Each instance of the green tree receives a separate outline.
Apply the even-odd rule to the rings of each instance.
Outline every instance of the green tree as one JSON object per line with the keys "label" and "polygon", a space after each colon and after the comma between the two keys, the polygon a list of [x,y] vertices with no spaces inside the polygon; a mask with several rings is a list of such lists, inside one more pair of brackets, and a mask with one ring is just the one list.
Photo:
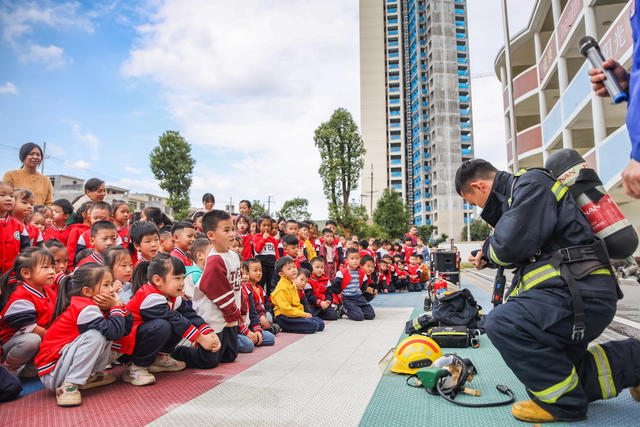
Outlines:
{"label": "green tree", "polygon": [[323,182],[324,193],[328,201],[330,218],[334,219],[344,231],[346,235],[350,235],[354,230],[367,220],[366,208],[361,206],[355,207],[349,204],[350,195],[353,190],[357,189],[364,160],[365,147],[357,126],[350,113],[345,108],[337,108],[327,122],[322,123],[314,132],[314,142],[320,153],[321,161],[319,172]]}
{"label": "green tree", "polygon": [[[470,223],[469,229],[471,236],[471,241],[484,241],[490,235],[491,231],[489,225],[485,222],[481,220],[475,220]],[[461,240],[468,240],[467,231],[467,226],[465,225],[462,230],[461,235]]]}
{"label": "green tree", "polygon": [[411,214],[401,197],[400,193],[386,188],[377,203],[373,216],[374,223],[378,226],[384,235],[391,239],[401,238],[405,234],[407,227],[411,220]]}
{"label": "green tree", "polygon": [[195,161],[191,155],[191,145],[176,131],[166,131],[159,137],[158,146],[154,147],[150,154],[150,166],[155,178],[160,182],[160,188],[168,192],[169,196],[167,203],[173,210],[175,219],[182,219],[186,217],[188,209],[190,205],[189,192],[192,181],[192,175]]}
{"label": "green tree", "polygon": [[436,231],[436,227],[433,225],[420,225],[422,226],[418,226],[418,233],[417,231],[418,236],[422,239],[425,244],[428,244],[432,239],[432,234]]}
{"label": "green tree", "polygon": [[266,214],[266,207],[258,200],[253,200],[251,206],[251,214],[253,218],[259,217],[260,216]]}
{"label": "green tree", "polygon": [[308,200],[304,198],[297,197],[290,200],[285,201],[280,211],[276,215],[276,217],[283,217],[287,219],[293,219],[297,221],[307,221],[311,219],[311,215],[308,210]]}

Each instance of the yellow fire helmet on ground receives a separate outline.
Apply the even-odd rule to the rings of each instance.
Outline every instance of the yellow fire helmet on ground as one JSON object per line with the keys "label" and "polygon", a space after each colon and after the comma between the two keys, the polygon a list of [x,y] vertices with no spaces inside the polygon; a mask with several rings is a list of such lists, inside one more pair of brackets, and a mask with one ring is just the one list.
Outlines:
{"label": "yellow fire helmet on ground", "polygon": [[430,366],[434,361],[443,356],[443,352],[435,341],[422,335],[411,335],[398,344],[395,351],[395,356],[390,371],[396,373],[413,375],[421,368]]}

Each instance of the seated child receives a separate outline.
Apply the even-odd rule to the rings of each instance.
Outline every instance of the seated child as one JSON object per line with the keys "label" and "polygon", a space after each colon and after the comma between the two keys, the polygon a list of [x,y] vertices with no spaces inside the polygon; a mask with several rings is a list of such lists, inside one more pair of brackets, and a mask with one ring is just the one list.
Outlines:
{"label": "seated child", "polygon": [[116,382],[116,376],[102,371],[107,367],[110,358],[112,342],[121,338],[130,332],[133,324],[133,317],[127,310],[115,291],[110,270],[105,266],[93,262],[78,268],[72,276],[66,276],[61,282],[54,315],[40,346],[40,351],[35,360],[41,382],[49,391],[55,391],[57,404],[64,407],[80,405],[82,401],[80,391]]}
{"label": "seated child", "polygon": [[410,264],[406,267],[409,275],[409,280],[408,289],[410,292],[415,291],[421,291],[422,287],[420,281],[422,273],[418,264],[418,258],[416,254],[411,254],[409,258],[410,258]]}
{"label": "seated child", "polygon": [[253,257],[253,248],[251,243],[253,236],[249,231],[250,224],[250,220],[247,216],[243,215],[239,215],[236,220],[236,228],[237,236],[241,238],[242,242],[242,260],[246,260]]}
{"label": "seated child", "polygon": [[208,255],[212,248],[211,243],[207,238],[201,238],[194,241],[191,247],[190,257],[193,261],[193,265],[185,267],[186,269],[184,288],[184,296],[188,301],[192,301],[194,295],[195,287],[202,275],[205,266],[205,262]]}
{"label": "seated child", "polygon": [[299,268],[295,280],[293,282],[297,290],[298,296],[305,312],[307,313],[311,313],[309,302],[306,297],[305,288],[308,283],[308,280],[310,276],[310,271],[304,268]]}
{"label": "seated child", "polygon": [[306,296],[310,306],[311,313],[314,317],[318,317],[324,320],[337,320],[337,313],[332,306],[332,290],[329,284],[329,278],[325,273],[326,262],[321,257],[317,257],[311,260],[312,271],[305,289]]}
{"label": "seated child", "polygon": [[282,328],[284,332],[302,333],[308,334],[324,330],[324,321],[318,317],[313,317],[311,313],[306,313],[300,301],[296,287],[293,282],[295,281],[298,275],[298,270],[293,259],[287,256],[285,256],[276,261],[276,271],[281,278],[271,296],[274,309],[275,320]]}
{"label": "seated child", "polygon": [[159,249],[161,253],[171,254],[175,247],[175,244],[173,236],[171,232],[171,226],[166,226],[159,230]]}
{"label": "seated child", "polygon": [[243,243],[242,238],[236,235],[233,239],[233,241],[229,249],[234,252],[237,253],[240,257],[242,260],[243,247]]}
{"label": "seated child", "polygon": [[237,343],[238,322],[241,318],[241,277],[240,258],[238,254],[229,250],[234,234],[230,215],[226,212],[219,210],[213,210],[204,214],[202,222],[203,229],[212,245],[212,249],[206,259],[204,271],[194,290],[193,306],[197,313],[207,321],[218,335],[221,347],[216,362],[230,363],[236,359],[238,352]]}
{"label": "seated child", "polygon": [[26,222],[32,226],[33,226],[39,230],[43,237],[45,232],[45,219],[44,217],[41,213],[35,212],[28,217],[27,216]]}
{"label": "seated child", "polygon": [[130,251],[134,269],[138,262],[145,261],[149,261],[155,257],[159,252],[160,245],[158,229],[153,222],[136,222],[131,225],[129,233],[131,239],[131,243],[128,248]]}
{"label": "seated child", "polygon": [[[133,272],[133,297],[125,306],[133,316],[134,321],[131,333],[114,343],[112,348],[124,354],[119,360],[125,364],[122,380],[136,386],[141,386],[155,383],[156,379],[152,373],[168,371],[179,371],[187,367],[206,369],[216,367],[218,359],[217,352],[220,347],[219,339],[212,329],[181,297],[184,280],[184,264],[178,259],[166,254],[158,254],[150,261],[140,261]],[[178,344],[184,339],[197,343],[197,347]]]}
{"label": "seated child", "polygon": [[110,269],[113,276],[113,286],[120,299],[126,304],[132,297],[132,279],[133,265],[131,255],[129,249],[121,245],[117,245],[106,249],[104,253],[104,264]]}
{"label": "seated child", "polygon": [[271,234],[272,221],[269,216],[264,215],[260,217],[259,228],[259,232],[254,235],[252,242],[254,250],[255,256],[262,264],[263,277],[260,284],[269,296],[273,289],[271,285],[274,267],[277,257],[277,248],[278,242]]}
{"label": "seated child", "polygon": [[55,269],[53,257],[49,251],[43,248],[34,247],[26,249],[15,258],[13,269],[3,275],[1,281],[1,297],[6,304],[0,315],[0,339],[2,346],[2,351],[5,356],[4,366],[13,375],[17,376],[20,370],[22,377],[37,377],[37,371],[32,362],[37,353],[54,311],[56,296],[52,288],[55,277]]}
{"label": "seated child", "polygon": [[60,277],[67,273],[67,264],[68,260],[67,249],[61,242],[56,239],[52,239],[44,242],[43,247],[49,251],[53,255],[55,268],[56,280],[54,281],[53,290],[57,294],[58,290],[57,285],[57,281],[62,278]]}
{"label": "seated child", "polygon": [[333,230],[328,227],[322,230],[322,237],[319,241],[320,244],[317,252],[319,257],[321,257],[324,261],[324,272],[328,277],[329,281],[333,280],[335,277],[339,263],[339,255],[337,245],[337,240],[335,239]]}
{"label": "seated child", "polygon": [[361,321],[365,319],[375,319],[375,312],[372,306],[368,302],[363,295],[363,291],[366,291],[369,286],[367,277],[363,270],[359,268],[360,260],[359,249],[352,248],[347,250],[346,255],[347,266],[343,268],[337,273],[332,285],[333,294],[344,306],[345,313],[351,320]]}
{"label": "seated child", "polygon": [[268,331],[275,335],[281,331],[280,326],[274,322],[268,299],[265,298],[265,294],[263,289],[259,284],[262,277],[262,267],[259,261],[255,258],[251,258],[242,263],[243,277],[246,277],[246,283],[252,287],[252,292],[254,299],[254,304],[263,331]]}
{"label": "seated child", "polygon": [[[278,246],[278,251],[279,257],[285,256],[284,249],[284,245],[283,240],[286,235],[292,235],[297,238],[298,230],[298,221],[291,219],[286,221],[284,228],[284,235],[280,239]],[[275,281],[279,280],[279,278]]]}
{"label": "seated child", "polygon": [[419,269],[420,277],[421,287],[423,290],[427,288],[426,283],[427,282],[429,281],[430,277],[430,270],[429,266],[427,262],[425,262],[424,256],[420,254],[417,255],[418,260],[417,264],[419,265]]}
{"label": "seated child", "polygon": [[60,241],[63,245],[67,245],[67,240],[69,233],[69,228],[67,225],[67,221],[73,213],[73,206],[67,199],[58,199],[52,203],[51,209],[52,213],[52,222],[50,227],[46,229],[43,237],[45,241],[47,240],[56,239]]}
{"label": "seated child", "polygon": [[275,336],[270,332],[262,329],[259,316],[256,310],[255,305],[252,286],[247,282],[242,284],[242,288],[243,307],[246,304],[247,313],[244,317],[244,322],[239,326],[238,337],[238,352],[243,353],[252,352],[255,346],[260,346],[264,345],[269,346],[274,345],[275,341]]}
{"label": "seated child", "polygon": [[30,246],[28,233],[23,224],[10,215],[15,203],[13,195],[13,188],[8,184],[0,181],[0,219],[3,225],[0,229],[0,260],[0,273],[5,273],[13,268],[14,260],[20,252]]}
{"label": "seated child", "polygon": [[74,214],[73,223],[69,225],[68,229],[67,242],[66,244],[69,256],[68,268],[70,272],[74,266],[74,262],[76,254],[76,249],[78,241],[82,234],[89,230],[92,224],[90,214],[91,210],[95,203],[91,201],[89,201],[82,204]]}
{"label": "seated child", "polygon": [[[288,256],[294,260],[297,268],[308,268],[309,270],[312,268],[305,255],[302,247],[300,247],[298,238],[296,236],[287,234],[283,238],[281,242],[284,256]],[[272,276],[271,289],[275,289],[276,286],[280,278],[274,267],[274,271]]]}
{"label": "seated child", "polygon": [[[111,247],[116,245],[117,235],[117,228],[111,221],[102,220],[94,223],[91,227],[90,231],[91,235],[90,239],[90,243],[93,249],[90,255],[82,259],[78,262],[76,268],[87,263],[93,263],[104,264],[104,260],[103,255],[107,248]],[[79,249],[80,245],[76,248]]]}
{"label": "seated child", "polygon": [[173,224],[171,231],[174,243],[174,248],[170,253],[170,255],[174,256],[181,260],[185,265],[185,267],[189,267],[193,265],[193,261],[188,257],[192,244],[196,237],[196,229],[192,223],[185,221],[180,221]]}
{"label": "seated child", "polygon": [[365,274],[367,278],[367,286],[363,293],[363,295],[368,302],[374,299],[377,295],[379,291],[377,274],[375,271],[375,260],[373,256],[369,255],[365,255],[360,258],[360,268]]}
{"label": "seated child", "polygon": [[404,241],[404,245],[402,246],[402,250],[404,257],[404,261],[405,265],[409,264],[410,262],[410,256],[414,253],[415,249],[412,243],[412,238],[408,236],[405,236]]}
{"label": "seated child", "polygon": [[[111,205],[105,202],[97,202],[92,206],[89,216],[91,226],[100,221],[110,222],[112,212],[111,209]],[[74,256],[74,261],[76,267],[82,259],[78,255],[78,253],[86,248],[94,249],[94,246],[91,240],[92,237],[91,228],[84,231],[77,240],[76,248],[76,252]],[[119,244],[117,236],[117,230],[113,225],[116,232],[116,242]]]}
{"label": "seated child", "polygon": [[379,263],[378,286],[379,291],[385,293],[391,293],[395,292],[395,284],[397,280],[397,276],[395,272],[391,268],[393,261],[390,255],[383,255]]}
{"label": "seated child", "polygon": [[14,189],[13,194],[15,201],[15,203],[11,212],[11,215],[22,224],[28,233],[30,246],[34,246],[43,240],[41,231],[34,225],[30,224],[26,219],[33,214],[34,196],[31,191],[23,189]]}
{"label": "seated child", "polygon": [[397,285],[395,286],[397,290],[408,290],[409,282],[409,274],[404,262],[404,258],[398,255],[394,256],[395,266],[395,270],[397,277]]}
{"label": "seated child", "polygon": [[115,200],[112,202],[113,222],[115,226],[116,224],[118,236],[124,248],[127,248],[130,242],[129,231],[129,225],[130,209],[128,205],[125,201],[121,200]]}
{"label": "seated child", "polygon": [[[310,224],[306,222],[300,222],[298,225],[298,231],[297,235],[299,242],[300,246],[303,250],[305,258],[308,260],[315,258],[317,254],[314,247],[309,239],[310,231]],[[311,269],[310,265],[302,265],[303,268]]]}

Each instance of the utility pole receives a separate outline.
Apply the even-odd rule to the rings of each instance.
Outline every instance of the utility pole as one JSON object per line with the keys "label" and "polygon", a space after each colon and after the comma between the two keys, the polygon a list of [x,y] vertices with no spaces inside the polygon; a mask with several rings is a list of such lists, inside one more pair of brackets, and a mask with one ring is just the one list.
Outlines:
{"label": "utility pole", "polygon": [[270,209],[271,201],[273,197],[274,196],[269,195],[268,197],[267,204],[267,213],[270,217]]}
{"label": "utility pole", "polygon": [[43,148],[41,164],[41,174],[45,175],[44,174],[44,170],[46,154],[46,149],[47,143],[45,142],[47,141],[43,142]]}
{"label": "utility pole", "polygon": [[371,165],[370,185],[370,217],[373,218],[373,175],[373,162]]}
{"label": "utility pole", "polygon": [[518,163],[517,140],[515,108],[513,90],[513,81],[511,59],[510,37],[508,21],[507,2],[506,0],[501,0],[502,8],[505,51],[505,63],[507,83],[509,103],[510,134],[512,142],[511,144],[512,150],[512,168],[514,174],[519,170]]}

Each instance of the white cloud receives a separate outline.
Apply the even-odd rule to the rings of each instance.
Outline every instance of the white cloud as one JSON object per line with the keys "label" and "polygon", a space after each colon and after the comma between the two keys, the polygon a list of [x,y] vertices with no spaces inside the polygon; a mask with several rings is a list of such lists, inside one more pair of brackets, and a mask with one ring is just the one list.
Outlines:
{"label": "white cloud", "polygon": [[98,156],[98,152],[100,144],[99,138],[90,132],[82,132],[79,123],[72,123],[72,126],[74,137],[77,141],[87,144],[91,158],[92,160],[96,160]]}
{"label": "white cloud", "polygon": [[125,165],[124,167],[124,171],[128,173],[137,174],[141,173],[141,171],[140,170],[128,165]]}
{"label": "white cloud", "polygon": [[83,160],[71,161],[65,160],[63,165],[67,168],[81,170],[90,168],[90,164]]}
{"label": "white cloud", "polygon": [[73,61],[70,57],[66,56],[63,48],[54,45],[44,46],[34,44],[30,44],[19,56],[19,61],[23,63],[42,63],[49,69],[59,68],[72,63]]}
{"label": "white cloud", "polygon": [[194,200],[199,201],[202,192],[210,191],[227,199],[253,198],[263,200],[271,194],[281,203],[297,194],[308,197],[314,217],[326,216],[326,205],[318,173],[319,157],[313,142],[313,131],[322,122],[327,120],[335,109],[342,106],[350,110],[358,122],[359,108],[359,68],[357,2],[331,1],[265,2],[256,0],[240,2],[212,2],[205,0],[169,0],[160,6],[145,25],[138,27],[139,37],[122,67],[123,76],[158,83],[162,88],[170,114],[182,127],[181,131],[191,143],[232,150],[238,156],[223,170],[210,171],[202,161],[196,168],[193,188]]}
{"label": "white cloud", "polygon": [[16,86],[11,82],[7,82],[3,85],[0,85],[0,94],[17,94],[18,90]]}
{"label": "white cloud", "polygon": [[113,182],[109,182],[109,184],[129,189],[130,193],[150,193],[167,197],[167,193],[160,188],[158,182],[153,179],[137,179],[124,178]]}
{"label": "white cloud", "polygon": [[66,2],[58,4],[27,1],[21,1],[19,2],[4,2],[0,9],[0,21],[3,25],[2,35],[5,40],[14,46],[21,44],[21,39],[25,36],[33,32],[33,27],[37,25],[45,25],[58,30],[65,28],[75,28],[89,33],[93,33],[94,29],[93,25],[88,16],[79,13],[82,6],[80,2]]}

